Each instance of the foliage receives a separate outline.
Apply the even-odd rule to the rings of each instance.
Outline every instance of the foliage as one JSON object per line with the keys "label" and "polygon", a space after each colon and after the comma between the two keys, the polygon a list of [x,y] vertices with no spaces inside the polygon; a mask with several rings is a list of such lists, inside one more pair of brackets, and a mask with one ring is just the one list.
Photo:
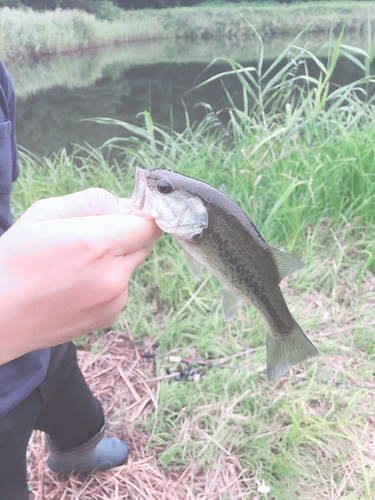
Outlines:
{"label": "foliage", "polygon": [[300,31],[327,33],[332,32],[338,34],[345,25],[348,32],[366,33],[368,24],[372,24],[375,18],[375,10],[373,2],[336,1],[313,3],[301,3],[294,5],[276,5],[272,3],[208,4],[186,7],[155,10],[145,9],[125,12],[107,0],[94,5],[97,17],[81,10],[63,10],[59,8],[54,11],[36,12],[27,8],[13,9],[6,7],[0,9],[0,57],[7,60],[52,53],[67,52],[125,41],[174,37],[199,37],[203,39],[215,36],[224,36],[239,40],[254,36],[249,26],[248,21],[265,37],[289,33],[294,34]]}
{"label": "foliage", "polygon": [[[223,109],[219,116],[224,124],[228,122],[230,101],[222,90],[222,81],[218,79],[187,94],[181,100],[181,95],[197,83],[218,73],[223,73],[231,67],[227,61],[219,60],[207,68],[214,53],[227,54],[244,65],[257,64],[257,45],[251,42],[238,44],[218,37],[209,41],[197,41],[188,44],[183,40],[166,40],[144,44],[121,44],[85,54],[74,54],[56,58],[50,57],[39,60],[21,61],[6,65],[14,81],[17,98],[17,138],[19,143],[34,152],[44,155],[57,151],[63,146],[71,152],[70,143],[83,143],[88,140],[92,146],[98,147],[106,140],[120,131],[115,127],[103,127],[81,119],[105,115],[135,124],[141,123],[141,117],[137,117],[138,112],[148,109],[156,122],[171,126],[175,131],[182,132],[185,127],[185,105],[190,111],[190,119],[194,121],[203,118],[206,108],[198,103],[209,103],[216,109]],[[356,65],[344,58],[339,58],[331,81],[344,85],[356,80],[361,71]],[[236,75],[227,75],[224,79],[225,85],[231,89],[231,98],[237,106],[241,106],[243,91],[242,86]],[[265,72],[284,48],[272,40],[264,46],[266,58],[262,66]],[[310,76],[318,79],[320,69],[310,57],[306,61]],[[327,63],[329,48],[324,46],[315,49],[323,63]],[[273,68],[263,82],[271,80],[277,73],[278,68]],[[299,39],[300,46],[304,46],[311,35]],[[326,38],[314,36],[314,42],[323,44]],[[121,133],[125,136],[130,134],[123,129]],[[366,48],[366,41],[363,37],[362,46]],[[349,36],[347,42],[354,37]]]}
{"label": "foliage", "polygon": [[[331,43],[327,63],[297,45],[297,40],[268,67],[263,65],[262,50],[255,66],[245,67],[229,59],[232,69],[205,82],[207,86],[221,78],[230,104],[228,126],[224,126],[218,113],[208,107],[205,119],[192,125],[186,111],[186,128],[180,133],[156,125],[148,112],[143,113],[144,126],[106,119],[97,121],[127,129],[130,138],[113,137],[101,150],[89,149],[68,156],[64,151],[52,158],[41,158],[22,153],[23,167],[13,193],[13,208],[17,217],[37,198],[64,194],[96,184],[122,196],[129,196],[133,187],[135,166],[171,168],[221,188],[250,215],[269,243],[303,258],[307,265],[297,278],[289,277],[281,286],[297,320],[319,348],[321,357],[293,370],[291,377],[270,385],[263,376],[265,360],[265,327],[252,307],[245,307],[229,325],[222,322],[219,284],[211,277],[197,296],[188,303],[198,286],[184,265],[183,252],[167,234],[158,242],[148,260],[134,273],[125,315],[115,326],[122,330],[125,317],[136,343],[147,344],[151,338],[158,338],[158,352],[212,358],[234,355],[251,348],[251,354],[236,359],[243,371],[211,369],[198,384],[162,381],[153,400],[155,412],[145,429],[150,433],[148,453],[155,452],[169,474],[190,474],[190,489],[185,494],[194,498],[195,485],[225,475],[237,491],[222,489],[223,498],[256,498],[257,481],[271,486],[271,498],[294,500],[300,498],[341,498],[370,500],[375,487],[375,459],[371,433],[375,420],[371,391],[360,388],[373,383],[373,366],[375,354],[374,325],[375,218],[373,209],[375,197],[375,109],[370,68],[375,52],[370,40],[368,50]],[[339,87],[330,84],[340,54],[354,60],[363,72],[363,78]],[[242,105],[236,104],[224,86],[228,72],[237,77],[242,85]],[[319,74],[313,77],[307,69],[306,56],[315,62]],[[107,148],[117,159],[107,162]]]}
{"label": "foliage", "polygon": [[[162,30],[156,21],[150,16],[145,16],[143,12],[133,12],[131,17],[119,18],[113,21],[106,19],[98,19],[94,16],[83,11],[75,10],[64,10],[58,9],[54,11],[38,12],[27,10],[19,10],[4,8],[0,10],[0,55],[2,59],[12,59],[50,53],[68,52],[84,48],[109,44],[121,40],[128,40],[140,38],[146,32],[151,36],[159,37]],[[111,17],[108,11],[106,17]]]}
{"label": "foliage", "polygon": [[109,12],[115,10],[117,11],[116,4],[109,0],[36,0],[0,0],[0,7],[16,7],[20,8],[25,7],[31,8],[37,10],[54,10],[58,8],[63,9],[79,9],[95,15],[101,19],[103,16],[102,12]]}
{"label": "foliage", "polygon": [[[325,1],[327,0],[263,0],[263,3],[258,0],[219,0],[215,2],[208,0],[0,0],[0,6],[15,7],[27,6],[33,9],[42,10],[53,10],[57,8],[66,9],[80,9],[101,17],[103,12],[115,12],[113,8],[117,6],[122,9],[128,10],[139,9],[158,9],[172,7],[181,7],[192,6],[200,4],[214,3],[216,5],[221,5],[227,3],[257,4],[266,3],[287,3],[287,4]],[[367,0],[355,0],[359,2]]]}

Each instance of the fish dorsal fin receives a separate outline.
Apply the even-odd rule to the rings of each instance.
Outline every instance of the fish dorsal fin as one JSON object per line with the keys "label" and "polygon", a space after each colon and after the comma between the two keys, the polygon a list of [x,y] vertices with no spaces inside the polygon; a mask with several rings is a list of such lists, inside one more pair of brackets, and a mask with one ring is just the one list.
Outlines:
{"label": "fish dorsal fin", "polygon": [[194,277],[198,280],[200,281],[203,268],[203,267],[198,261],[194,259],[190,253],[188,253],[184,248],[184,252],[186,260],[187,265],[190,271]]}
{"label": "fish dorsal fin", "polygon": [[241,306],[244,301],[222,284],[222,291],[223,317],[225,322],[229,320],[234,317],[238,310]]}
{"label": "fish dorsal fin", "polygon": [[279,272],[280,277],[280,281],[286,276],[291,273],[306,266],[305,263],[299,259],[293,256],[279,250],[271,246],[270,249]]}

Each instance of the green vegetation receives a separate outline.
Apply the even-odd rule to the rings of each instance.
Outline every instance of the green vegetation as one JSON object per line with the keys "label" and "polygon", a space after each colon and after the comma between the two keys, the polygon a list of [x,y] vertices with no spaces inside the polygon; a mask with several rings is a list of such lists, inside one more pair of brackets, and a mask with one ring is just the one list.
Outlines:
{"label": "green vegetation", "polygon": [[[245,68],[229,60],[243,87],[243,106],[230,106],[228,127],[223,125],[218,114],[208,108],[204,121],[190,125],[188,111],[186,129],[180,134],[155,125],[149,112],[144,113],[144,128],[116,121],[131,133],[131,139],[112,139],[100,150],[85,149],[86,159],[79,150],[71,157],[62,152],[51,159],[22,154],[22,173],[13,190],[13,206],[17,217],[37,198],[60,195],[92,186],[101,186],[122,196],[130,196],[133,187],[135,166],[171,168],[221,188],[249,214],[269,243],[302,258],[308,264],[300,273],[283,281],[282,287],[294,316],[321,352],[320,357],[292,370],[292,375],[273,384],[265,380],[265,327],[259,315],[248,305],[227,325],[222,320],[219,283],[212,276],[192,301],[188,302],[199,286],[187,269],[180,246],[167,234],[158,242],[148,260],[134,273],[126,312],[115,327],[122,331],[125,317],[136,342],[144,345],[157,336],[158,352],[216,359],[254,349],[232,361],[244,371],[211,369],[198,383],[161,382],[155,396],[157,409],[148,424],[150,453],[155,452],[166,471],[186,475],[186,498],[193,498],[204,489],[214,498],[257,498],[257,481],[272,487],[268,499],[288,500],[325,498],[370,499],[375,488],[375,459],[372,434],[375,417],[373,404],[375,345],[374,337],[375,237],[375,108],[370,67],[375,55],[370,39],[368,51],[342,45],[341,52],[363,69],[363,79],[339,88],[329,84],[340,50],[338,44],[332,44],[327,65],[310,53],[290,47],[264,72],[261,56],[257,67]],[[305,56],[312,57],[320,71],[320,78],[312,78],[305,70]],[[313,380],[315,376],[326,381],[343,382],[345,387]],[[277,68],[276,76],[267,81],[267,73]],[[108,162],[108,148],[116,160]],[[114,123],[109,119],[99,119],[103,123]],[[354,386],[372,386],[372,390]],[[289,62],[280,64],[286,55]]]}
{"label": "green vegetation", "polygon": [[[6,6],[11,7],[21,7],[25,6],[40,10],[53,10],[57,8],[68,9],[79,9],[94,14],[99,17],[111,17],[120,9],[142,9],[149,8],[156,9],[172,7],[190,6],[200,4],[212,4],[239,3],[254,4],[275,3],[275,1],[279,3],[300,3],[301,0],[247,0],[244,2],[241,0],[217,0],[213,2],[210,0],[0,0],[0,7]],[[305,2],[312,1],[314,2],[323,0],[303,0]],[[367,1],[365,0],[356,0],[359,1]]]}
{"label": "green vegetation", "polygon": [[304,29],[317,32],[332,32],[339,33],[345,24],[347,31],[366,32],[368,24],[375,20],[375,8],[373,2],[335,1],[322,1],[288,5],[271,3],[250,5],[244,2],[237,4],[200,5],[175,9],[124,11],[117,9],[116,14],[109,21],[109,17],[100,19],[84,11],[58,9],[54,11],[38,12],[32,10],[4,8],[0,9],[0,57],[5,60],[50,53],[66,52],[123,41],[157,38],[178,37],[199,37],[224,36],[238,38],[250,36],[247,20],[251,22],[264,37],[278,35],[284,33],[297,33]]}
{"label": "green vegetation", "polygon": [[[135,71],[141,66],[148,66],[160,64],[179,63],[179,74],[186,70],[184,66],[190,63],[204,63],[208,66],[216,53],[223,57],[229,56],[238,61],[249,61],[257,59],[258,49],[256,43],[238,43],[238,40],[221,37],[216,37],[209,40],[191,40],[167,38],[135,44],[127,43],[102,47],[88,53],[75,52],[59,57],[50,56],[39,58],[15,59],[7,63],[7,69],[12,76],[18,101],[32,95],[34,99],[39,99],[37,94],[52,88],[59,87],[61,92],[65,89],[85,89],[92,85],[104,75],[109,79],[127,79],[126,86],[140,84]],[[264,43],[265,60],[270,61],[276,58],[293,37],[286,35],[284,40],[269,38]],[[319,50],[319,57],[326,57],[329,50],[325,45],[327,38],[327,34],[315,34],[314,39],[314,45],[310,48],[315,52]],[[367,40],[363,35],[347,34],[343,40],[348,44],[363,48],[367,47]],[[311,42],[311,33],[305,33],[299,39],[298,44],[302,47]],[[194,68],[195,74],[191,75],[190,81],[199,73],[199,68]],[[182,78],[186,80],[189,76],[183,73]],[[82,64],[86,66],[82,72]],[[165,104],[168,109],[169,100]],[[43,73],[43,80],[39,77]],[[133,98],[137,97],[133,91]],[[42,95],[40,105],[44,99]],[[114,87],[110,92],[115,92]]]}
{"label": "green vegetation", "polygon": [[[165,40],[134,44],[125,44],[62,57],[45,57],[36,62],[32,59],[28,61],[22,60],[7,66],[15,84],[17,99],[17,137],[19,144],[38,154],[48,155],[59,150],[64,146],[71,152],[70,143],[84,144],[88,140],[92,146],[99,147],[109,138],[118,133],[116,127],[103,127],[91,122],[82,122],[82,118],[97,116],[106,116],[137,124],[143,123],[137,114],[146,109],[150,111],[155,122],[167,125],[180,132],[185,128],[185,105],[190,111],[190,120],[201,119],[204,115],[204,107],[194,104],[202,102],[209,103],[216,109],[229,107],[230,103],[222,89],[222,85],[219,79],[184,96],[183,102],[180,95],[192,88],[195,76],[200,75],[199,82],[211,75],[229,70],[230,65],[220,58],[212,67],[207,68],[214,55],[229,56],[245,65],[256,64],[258,48],[255,42],[248,40],[239,44],[217,37],[207,41]],[[352,82],[361,75],[361,71],[356,65],[344,58],[339,58],[332,79],[342,85]],[[264,72],[287,45],[270,41],[264,44]],[[231,97],[239,106],[242,101],[242,87],[235,75],[225,77],[225,82],[231,93]],[[325,45],[320,49],[319,44],[328,41],[314,35],[315,51],[325,61],[330,49]],[[312,60],[307,59],[310,76],[319,77],[319,70]],[[358,38],[350,35],[344,43],[356,45]],[[304,47],[310,34],[298,39],[298,46]],[[361,37],[361,47],[366,48],[368,39]],[[266,78],[270,81],[278,70],[272,70]],[[28,91],[31,95],[26,99],[21,99]],[[124,129],[122,135],[127,135]]]}
{"label": "green vegetation", "polygon": [[141,11],[132,13],[129,18],[116,21],[100,20],[94,16],[83,11],[69,10],[61,10],[41,12],[4,8],[0,12],[0,55],[2,59],[11,59],[34,55],[75,51],[80,49],[108,44],[118,41],[132,40],[142,38],[148,33],[150,38],[160,36],[160,25],[150,16]]}

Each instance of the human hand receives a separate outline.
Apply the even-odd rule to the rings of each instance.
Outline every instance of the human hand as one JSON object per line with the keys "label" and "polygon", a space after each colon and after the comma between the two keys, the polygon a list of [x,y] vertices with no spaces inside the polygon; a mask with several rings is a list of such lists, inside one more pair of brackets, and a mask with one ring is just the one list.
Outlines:
{"label": "human hand", "polygon": [[134,269],[145,259],[161,232],[154,222],[129,214],[130,200],[120,199],[101,189],[96,188],[65,196],[38,201],[30,207],[16,223],[0,238],[0,364],[35,349],[59,344],[85,333],[107,326],[116,321],[127,300],[129,279]]}

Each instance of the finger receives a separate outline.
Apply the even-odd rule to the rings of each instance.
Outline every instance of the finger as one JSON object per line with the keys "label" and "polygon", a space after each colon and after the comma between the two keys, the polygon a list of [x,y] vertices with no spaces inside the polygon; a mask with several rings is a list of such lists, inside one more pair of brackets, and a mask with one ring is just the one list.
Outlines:
{"label": "finger", "polygon": [[[111,263],[104,268],[101,274],[101,299],[105,301],[105,303],[109,303],[117,299],[127,289],[131,275],[135,269],[148,255],[152,247],[147,248],[144,248],[130,254],[116,256],[111,258]],[[96,290],[93,291],[94,295],[90,297],[91,290],[89,290],[85,297],[89,300],[92,299],[94,302],[96,298]]]}
{"label": "finger", "polygon": [[114,213],[121,214],[129,213],[130,209],[130,200],[123,199],[122,201],[116,196],[101,188],[91,188],[84,191],[79,192],[59,197],[41,200],[33,204],[25,213],[23,217],[37,221],[61,218],[66,218],[90,216],[95,216]]}
{"label": "finger", "polygon": [[119,204],[121,207],[126,209],[130,212],[133,206],[132,204],[132,200],[129,198],[119,198],[118,200]]}
{"label": "finger", "polygon": [[90,325],[87,325],[86,330],[89,331],[95,330],[107,327],[116,322],[118,319],[127,302],[128,298],[128,287],[126,286],[121,294],[111,301],[103,305],[99,308],[95,307],[87,312],[87,317],[90,318]]}
{"label": "finger", "polygon": [[125,256],[119,257],[123,259],[123,270],[125,278],[128,283],[131,275],[134,271],[147,257],[151,251],[151,247],[146,247],[131,253]]}
{"label": "finger", "polygon": [[130,214],[133,215],[135,215],[142,218],[147,219],[153,219],[155,218],[146,212],[142,210],[134,209],[134,207],[133,206],[130,210]]}
{"label": "finger", "polygon": [[120,314],[125,307],[128,299],[128,288],[127,286],[121,295],[120,295],[114,300],[110,303],[106,311],[109,317],[108,318],[108,324],[105,326],[108,326],[113,323],[117,321],[120,315]]}
{"label": "finger", "polygon": [[114,255],[125,255],[134,252],[143,248],[151,248],[155,241],[160,238],[162,232],[155,223],[154,220],[148,220],[132,215],[111,214],[93,217],[79,217],[41,221],[37,223],[43,225],[43,234],[53,234],[60,241],[71,244],[77,241],[84,241],[92,244],[101,246]]}
{"label": "finger", "polygon": [[148,220],[132,215],[122,215],[116,215],[104,216],[95,218],[94,223],[98,228],[100,223],[103,240],[107,241],[112,250],[115,255],[128,255],[142,249],[147,249],[147,254],[151,249],[152,245],[161,237],[162,232],[156,224],[154,220]]}

